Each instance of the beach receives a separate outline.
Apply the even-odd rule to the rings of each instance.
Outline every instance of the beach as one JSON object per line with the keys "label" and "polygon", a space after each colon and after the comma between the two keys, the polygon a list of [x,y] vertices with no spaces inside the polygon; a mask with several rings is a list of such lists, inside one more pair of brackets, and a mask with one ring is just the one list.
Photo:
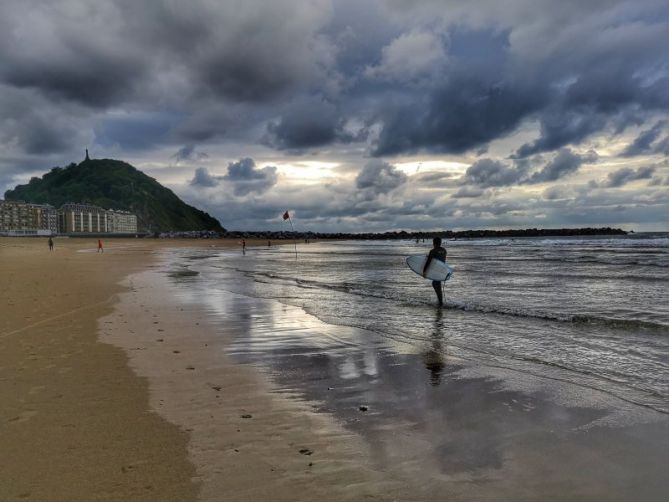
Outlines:
{"label": "beach", "polygon": [[[199,315],[170,303],[168,294],[152,278],[142,283],[141,271],[154,268],[157,254],[167,247],[240,249],[238,241],[201,241],[106,240],[104,254],[96,253],[97,240],[56,239],[54,253],[49,253],[44,239],[2,239],[0,243],[3,312],[0,331],[0,398],[3,404],[0,420],[0,492],[3,500],[192,500],[307,499],[339,493],[352,500],[367,490],[355,486],[366,478],[350,464],[358,465],[360,445],[331,441],[324,423],[287,399],[273,398],[254,372],[212,356],[211,350],[199,342],[213,330]],[[315,475],[310,467],[324,457],[331,459],[327,467]],[[249,247],[262,244],[249,240]]]}
{"label": "beach", "polygon": [[[494,284],[492,274],[481,269],[488,247],[451,243],[449,252],[457,274],[446,289],[447,308],[436,310],[430,289],[404,269],[402,257],[423,250],[414,244],[317,243],[299,246],[297,260],[291,247],[250,243],[245,256],[234,241],[109,240],[104,255],[95,253],[95,240],[57,239],[54,254],[41,239],[1,239],[0,248],[1,305],[0,336],[0,445],[0,491],[7,500],[501,500],[658,500],[667,490],[664,468],[669,456],[663,299],[634,312],[632,291],[645,302],[655,286],[662,291],[666,251],[655,241],[639,251],[638,243],[531,243],[518,251],[516,243],[495,243],[495,279],[520,256],[534,256],[521,267],[526,275]],[[588,270],[562,268],[580,287],[544,286],[555,246],[569,259],[568,247],[596,258]],[[626,266],[629,302],[619,309],[608,295],[601,267]],[[504,294],[486,297],[463,279],[486,274],[485,290],[504,290]],[[612,249],[618,254],[613,266],[606,261]]]}

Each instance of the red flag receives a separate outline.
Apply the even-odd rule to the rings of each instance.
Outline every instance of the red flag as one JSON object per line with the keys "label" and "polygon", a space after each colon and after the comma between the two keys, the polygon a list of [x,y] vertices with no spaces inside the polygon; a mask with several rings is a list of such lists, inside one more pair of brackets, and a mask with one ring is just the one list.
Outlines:
{"label": "red flag", "polygon": [[286,220],[290,218],[288,211],[286,211],[283,215],[283,220]]}

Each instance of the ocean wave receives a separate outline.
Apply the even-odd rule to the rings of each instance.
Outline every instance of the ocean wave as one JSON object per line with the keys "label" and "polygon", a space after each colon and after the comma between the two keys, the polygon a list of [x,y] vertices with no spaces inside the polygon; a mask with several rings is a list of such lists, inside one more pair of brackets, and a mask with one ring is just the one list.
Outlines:
{"label": "ocean wave", "polygon": [[538,319],[547,321],[596,325],[609,327],[619,329],[641,329],[649,331],[657,331],[669,334],[669,324],[635,319],[626,319],[596,315],[582,314],[554,313],[527,310],[522,308],[518,308],[490,305],[482,305],[474,303],[458,302],[448,301],[444,304],[447,308],[484,313],[488,313],[518,317]]}
{"label": "ocean wave", "polygon": [[[658,332],[669,334],[669,324],[637,319],[627,319],[595,315],[547,312],[531,310],[525,308],[490,304],[482,304],[474,302],[459,302],[446,300],[445,304],[446,308],[468,312],[501,315],[555,322],[604,326],[617,329],[642,330]],[[418,306],[432,305],[432,303],[418,300],[408,301],[404,297],[377,289],[373,291],[363,288],[356,284],[343,283],[339,284],[329,284],[314,280],[302,279],[265,272],[250,272],[250,276],[259,276],[271,279],[285,281],[304,289],[324,289],[364,297],[375,298],[390,301],[397,301],[413,307]]]}
{"label": "ocean wave", "polygon": [[482,257],[455,257],[451,255],[454,263],[458,261],[469,262],[484,262],[488,263],[501,262],[513,262],[517,263],[538,262],[544,262],[574,264],[597,264],[615,267],[626,266],[642,266],[662,268],[669,268],[669,259],[663,257],[658,260],[651,260],[639,258],[635,259],[613,258],[601,258],[591,255],[584,255],[556,257],[550,256],[520,256],[512,257],[504,256]]}
{"label": "ocean wave", "polygon": [[520,247],[546,247],[550,248],[559,247],[593,247],[614,248],[669,248],[669,237],[657,237],[653,238],[635,237],[630,237],[626,238],[619,238],[603,239],[599,238],[581,239],[564,238],[560,239],[510,238],[491,239],[451,240],[446,241],[447,246],[479,246],[484,247],[497,246]]}

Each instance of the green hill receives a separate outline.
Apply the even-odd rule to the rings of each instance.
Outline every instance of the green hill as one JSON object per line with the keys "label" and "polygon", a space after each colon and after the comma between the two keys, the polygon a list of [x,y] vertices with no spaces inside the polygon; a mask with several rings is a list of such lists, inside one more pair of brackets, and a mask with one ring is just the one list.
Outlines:
{"label": "green hill", "polygon": [[8,190],[5,194],[5,200],[21,200],[32,203],[49,204],[58,207],[68,202],[93,204],[106,209],[127,210],[137,215],[139,229],[146,231],[177,231],[204,230],[225,231],[219,222],[208,214],[185,203],[170,190],[164,187],[155,180],[125,162],[111,159],[93,159],[63,167],[55,167],[41,178],[32,178],[28,184],[18,186],[13,190]]}

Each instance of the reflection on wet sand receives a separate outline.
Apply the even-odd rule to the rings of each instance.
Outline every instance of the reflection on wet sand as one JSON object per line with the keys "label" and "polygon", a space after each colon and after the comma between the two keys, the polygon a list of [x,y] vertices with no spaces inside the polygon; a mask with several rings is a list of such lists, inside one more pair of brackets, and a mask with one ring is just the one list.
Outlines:
{"label": "reflection on wet sand", "polygon": [[443,352],[442,341],[445,329],[443,320],[444,312],[441,307],[436,309],[434,328],[430,336],[431,346],[424,356],[425,364],[426,369],[430,372],[430,384],[437,387],[441,382],[441,377],[442,371],[445,365],[445,356]]}
{"label": "reflection on wet sand", "polygon": [[298,307],[209,288],[199,296],[190,284],[188,295],[208,305],[212,321],[219,324],[233,340],[226,350],[239,361],[260,366],[271,376],[278,392],[311,404],[315,411],[325,413],[367,442],[374,468],[408,484],[417,498],[440,497],[447,489],[454,499],[489,498],[515,499],[553,497],[559,492],[566,500],[585,496],[610,500],[654,498],[664,491],[660,469],[669,447],[669,426],[665,418],[654,412],[636,408],[599,392],[498,368],[484,368],[450,355],[446,365],[448,323],[443,311],[437,309],[427,347],[417,351],[415,346],[389,342],[361,329],[323,323]]}

